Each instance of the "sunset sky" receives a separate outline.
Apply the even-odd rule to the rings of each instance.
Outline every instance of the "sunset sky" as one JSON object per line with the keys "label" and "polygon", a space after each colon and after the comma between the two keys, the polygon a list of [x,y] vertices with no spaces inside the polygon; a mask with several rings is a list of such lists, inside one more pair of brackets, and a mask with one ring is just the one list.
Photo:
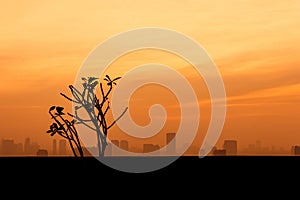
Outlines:
{"label": "sunset sky", "polygon": [[[293,145],[300,145],[300,0],[281,1],[277,0],[251,0],[247,1],[237,0],[221,1],[177,0],[163,1],[159,0],[147,1],[130,0],[120,1],[68,1],[36,1],[13,1],[1,1],[0,14],[0,78],[0,138],[11,138],[22,143],[27,136],[38,142],[45,148],[50,148],[52,138],[45,133],[51,122],[48,112],[50,105],[65,105],[70,111],[71,105],[60,96],[60,92],[68,93],[68,85],[72,84],[83,61],[96,46],[113,35],[132,29],[144,27],[159,27],[171,29],[187,35],[202,45],[216,64],[223,78],[227,95],[227,115],[224,129],[217,145],[221,147],[224,139],[237,139],[240,149],[259,140],[266,146],[274,145],[288,149]],[[119,59],[110,66],[111,74],[118,76],[123,74],[122,70],[117,71],[117,66],[121,66],[125,69],[151,62],[162,63],[174,67],[188,78],[197,93],[201,110],[199,137],[206,131],[210,112],[206,99],[208,95],[201,77],[195,76],[192,67],[182,59],[168,53],[150,50],[134,52]],[[147,112],[150,104],[157,103],[169,106],[168,121],[163,131],[173,133],[178,125],[178,108],[176,108],[176,99],[165,89],[149,86],[134,93],[131,114],[138,124],[148,124]],[[152,97],[155,90],[161,98]],[[194,86],[200,81],[202,86]],[[202,142],[198,140],[194,145],[198,145]],[[147,100],[140,101],[142,97]]]}

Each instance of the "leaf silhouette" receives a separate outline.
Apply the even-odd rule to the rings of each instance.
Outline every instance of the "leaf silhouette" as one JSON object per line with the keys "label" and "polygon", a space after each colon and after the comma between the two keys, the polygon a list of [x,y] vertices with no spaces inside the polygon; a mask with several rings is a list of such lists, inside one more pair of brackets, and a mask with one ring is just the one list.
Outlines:
{"label": "leaf silhouette", "polygon": [[63,124],[56,130],[63,130],[64,124]]}
{"label": "leaf silhouette", "polygon": [[94,81],[98,79],[95,77],[89,77],[88,79],[88,83],[92,83]]}
{"label": "leaf silhouette", "polygon": [[65,109],[62,107],[56,107],[56,110],[59,115],[63,114],[63,112],[61,112]]}
{"label": "leaf silhouette", "polygon": [[114,79],[111,81],[115,81],[120,79],[122,77],[118,77]]}
{"label": "leaf silhouette", "polygon": [[57,106],[54,106],[50,107],[49,111],[53,111],[56,107]]}
{"label": "leaf silhouette", "polygon": [[57,133],[55,132],[53,132],[49,135],[52,136],[53,136]]}
{"label": "leaf silhouette", "polygon": [[80,78],[84,81],[88,80],[84,77]]}
{"label": "leaf silhouette", "polygon": [[110,77],[107,75],[106,74],[106,78],[110,81],[111,81]]}
{"label": "leaf silhouette", "polygon": [[92,90],[93,89],[98,85],[98,81],[96,81],[92,84],[91,85]]}
{"label": "leaf silhouette", "polygon": [[55,123],[54,123],[49,127],[53,129],[53,128],[56,129],[58,128],[58,125]]}

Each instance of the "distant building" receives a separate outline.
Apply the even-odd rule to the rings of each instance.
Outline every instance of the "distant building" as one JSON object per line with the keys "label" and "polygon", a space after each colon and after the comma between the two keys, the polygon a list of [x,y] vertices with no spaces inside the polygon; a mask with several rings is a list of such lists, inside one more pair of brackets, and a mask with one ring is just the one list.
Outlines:
{"label": "distant building", "polygon": [[30,155],[36,155],[36,152],[40,149],[40,145],[36,142],[32,142],[30,145]]}
{"label": "distant building", "polygon": [[293,146],[292,149],[292,154],[295,155],[300,155],[300,146]]}
{"label": "distant building", "polygon": [[47,157],[48,155],[48,151],[45,149],[39,149],[36,154],[38,156],[43,157]]}
{"label": "distant building", "polygon": [[227,150],[226,151],[226,155],[237,155],[237,141],[235,140],[225,140],[223,145],[223,149]]}
{"label": "distant building", "polygon": [[[97,156],[99,155],[98,148],[93,146],[91,147],[82,147],[83,155],[86,157],[93,156]],[[79,153],[78,147],[77,149],[76,147],[75,151]]]}
{"label": "distant building", "polygon": [[111,140],[112,144],[113,144],[118,147],[120,146],[119,141],[120,140]]}
{"label": "distant building", "polygon": [[66,155],[67,154],[66,145],[66,140],[62,139],[61,139],[59,141],[59,155]]}
{"label": "distant building", "polygon": [[24,155],[36,155],[36,153],[39,149],[40,147],[38,143],[34,142],[31,143],[30,138],[25,138],[24,148],[23,153],[24,151]]}
{"label": "distant building", "polygon": [[166,146],[167,144],[166,150],[167,154],[171,155],[175,155],[176,151],[176,133],[167,133],[166,136]]}
{"label": "distant building", "polygon": [[226,156],[226,150],[224,149],[215,149],[213,153],[214,156]]}
{"label": "distant building", "polygon": [[15,149],[16,149],[15,147],[14,140],[10,139],[2,139],[1,144],[1,154],[4,155],[15,155]]}
{"label": "distant building", "polygon": [[259,154],[262,153],[262,144],[260,140],[257,140],[255,146],[255,153]]}
{"label": "distant building", "polygon": [[19,156],[24,154],[23,149],[23,144],[22,143],[19,143],[15,144],[15,155]]}
{"label": "distant building", "polygon": [[55,155],[57,154],[57,140],[55,139],[53,139],[52,144],[52,154]]}
{"label": "distant building", "polygon": [[128,141],[124,140],[121,140],[120,143],[120,148],[126,151],[128,151],[129,148]]}
{"label": "distant building", "polygon": [[144,144],[143,147],[143,153],[148,153],[156,151],[160,149],[159,145],[148,144]]}
{"label": "distant building", "polygon": [[24,154],[26,155],[28,155],[33,152],[30,152],[30,138],[25,138],[24,149]]}

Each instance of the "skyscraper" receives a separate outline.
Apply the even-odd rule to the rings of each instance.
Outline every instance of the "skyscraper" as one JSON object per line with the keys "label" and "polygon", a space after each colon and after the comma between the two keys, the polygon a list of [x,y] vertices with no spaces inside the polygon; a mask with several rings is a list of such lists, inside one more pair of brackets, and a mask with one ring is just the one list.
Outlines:
{"label": "skyscraper", "polygon": [[171,155],[175,155],[176,151],[176,137],[175,139],[176,134],[174,133],[167,133],[166,136],[166,146],[167,144],[166,150],[167,154]]}
{"label": "skyscraper", "polygon": [[66,149],[66,140],[62,139],[60,139],[59,142],[59,155],[66,155],[67,154]]}
{"label": "skyscraper", "polygon": [[226,154],[229,155],[236,155],[237,153],[237,141],[235,140],[225,140],[223,146],[223,147],[226,151]]}
{"label": "skyscraper", "polygon": [[29,155],[30,153],[30,138],[25,138],[24,149],[24,153],[25,155]]}
{"label": "skyscraper", "polygon": [[57,154],[57,143],[56,139],[53,139],[52,146],[52,154],[55,155]]}

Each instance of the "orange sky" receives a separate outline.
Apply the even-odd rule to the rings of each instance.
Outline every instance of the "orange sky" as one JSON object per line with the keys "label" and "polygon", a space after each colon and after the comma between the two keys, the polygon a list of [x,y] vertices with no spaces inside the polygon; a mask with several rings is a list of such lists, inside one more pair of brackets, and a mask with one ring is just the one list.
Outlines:
{"label": "orange sky", "polygon": [[[45,147],[49,147],[51,137],[45,133],[51,121],[47,113],[48,108],[53,104],[66,104],[65,100],[59,96],[59,92],[67,92],[67,86],[73,83],[75,76],[83,61],[97,45],[114,34],[131,29],[147,26],[163,27],[176,30],[193,38],[205,48],[218,67],[223,77],[228,98],[228,107],[226,121],[218,146],[221,147],[223,139],[238,139],[240,148],[261,139],[266,146],[275,145],[289,149],[291,145],[300,144],[300,94],[300,57],[300,4],[299,0],[277,1],[270,0],[228,1],[159,1],[85,1],[80,3],[72,1],[14,1],[1,1],[0,16],[0,72],[1,76],[0,83],[0,138],[13,138],[19,142],[23,142],[25,137],[30,137]],[[144,51],[134,53],[118,60],[112,65],[111,69],[118,65],[131,66],[155,61],[173,66],[190,78],[191,83],[199,81],[199,77],[193,77],[191,66],[175,56],[159,52]],[[201,108],[206,114],[202,118],[204,126],[200,132],[205,130],[209,110],[204,102]],[[144,116],[145,104],[138,104],[143,112],[133,114]],[[170,119],[170,126],[165,128],[175,129],[176,123]],[[206,96],[196,88],[198,97]],[[147,92],[140,91],[142,96]]]}

